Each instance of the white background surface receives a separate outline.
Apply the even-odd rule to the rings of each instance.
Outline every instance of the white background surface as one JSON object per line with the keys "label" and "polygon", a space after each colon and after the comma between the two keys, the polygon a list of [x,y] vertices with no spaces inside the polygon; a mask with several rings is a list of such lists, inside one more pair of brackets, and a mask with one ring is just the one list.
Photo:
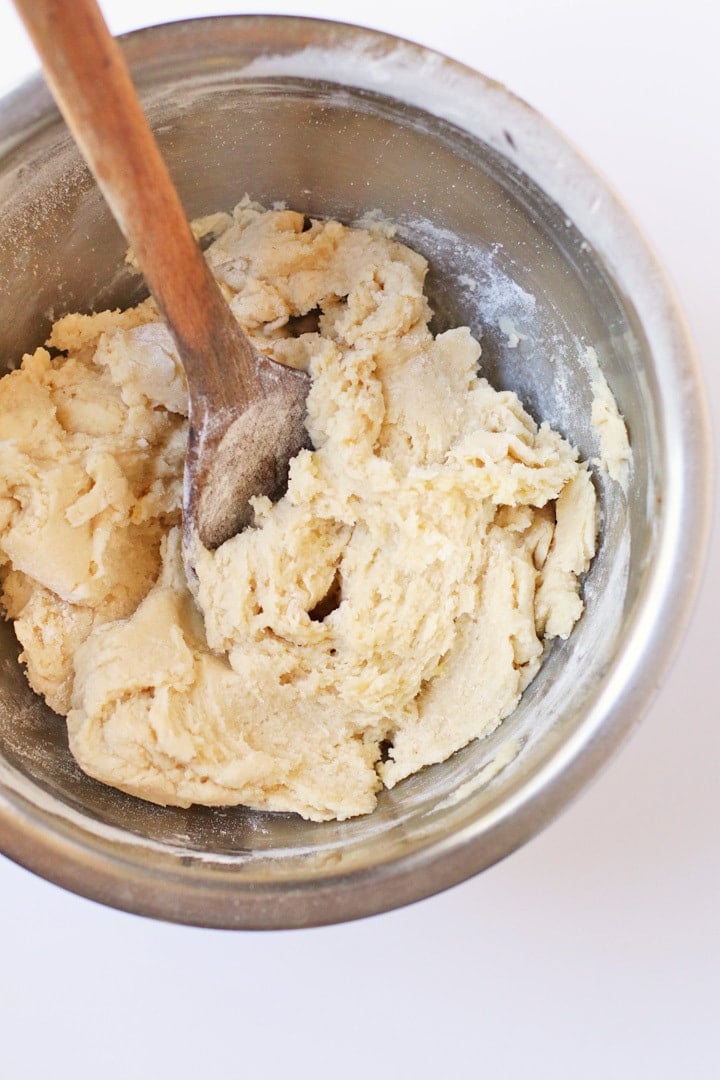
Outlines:
{"label": "white background surface", "polygon": [[[720,604],[720,575],[711,565],[683,651],[638,733],[594,786],[547,831],[498,867],[447,893],[407,909],[346,926],[292,933],[225,933],[163,925],[100,907],[62,891],[0,858],[0,1075],[10,1080],[50,1076],[83,1078],[237,1076],[319,1078],[401,1077],[600,1078],[713,1078],[720,1075],[720,754],[715,607]],[[720,78],[718,5],[715,0],[448,0],[433,4],[380,0],[268,4],[255,1],[249,10],[342,17],[426,43],[504,82],[557,123],[589,156],[629,203],[675,281],[694,333],[715,419],[720,418]],[[238,11],[236,4],[177,0],[105,0],[104,9],[115,32],[186,16]],[[9,83],[35,67],[34,55],[7,0],[0,0],[0,82]]]}

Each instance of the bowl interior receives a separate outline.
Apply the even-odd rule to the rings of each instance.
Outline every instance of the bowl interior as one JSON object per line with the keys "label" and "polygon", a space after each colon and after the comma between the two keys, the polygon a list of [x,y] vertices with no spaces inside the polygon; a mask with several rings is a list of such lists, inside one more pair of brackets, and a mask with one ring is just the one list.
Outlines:
{"label": "bowl interior", "polygon": [[[399,236],[430,260],[428,284],[437,329],[468,323],[483,342],[482,371],[496,386],[513,388],[537,420],[549,420],[591,460],[600,449],[590,417],[593,388],[583,354],[593,345],[631,433],[635,464],[628,495],[595,469],[602,516],[600,551],[585,581],[586,614],[567,642],[556,644],[515,713],[489,738],[385,792],[371,816],[343,823],[311,824],[290,815],[261,814],[239,809],[161,809],[108,789],[81,774],[69,754],[63,722],[26,688],[11,626],[1,626],[0,750],[4,778],[27,811],[46,814],[87,849],[122,844],[123,857],[173,879],[180,890],[185,879],[222,889],[286,882],[303,889],[323,878],[333,881],[413,856],[500,814],[529,788],[543,766],[572,744],[616,654],[655,550],[654,511],[663,481],[659,466],[662,437],[649,351],[631,304],[620,293],[602,262],[566,214],[502,153],[457,127],[387,95],[304,77],[250,77],[236,56],[195,56],[188,46],[182,63],[135,65],[146,108],[190,217],[230,208],[246,193],[268,206],[280,201],[307,214],[356,221],[371,210],[397,224]],[[43,342],[53,319],[68,311],[87,311],[132,303],[143,295],[142,281],[124,268],[125,243],[56,113],[45,103],[0,160],[0,296],[0,357],[9,369],[25,351]]]}

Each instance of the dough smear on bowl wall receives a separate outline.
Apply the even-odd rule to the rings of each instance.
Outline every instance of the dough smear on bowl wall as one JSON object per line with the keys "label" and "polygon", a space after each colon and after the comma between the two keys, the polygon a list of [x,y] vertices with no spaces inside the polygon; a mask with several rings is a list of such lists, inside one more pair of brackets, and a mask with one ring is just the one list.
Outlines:
{"label": "dough smear on bowl wall", "polygon": [[596,498],[589,470],[569,443],[547,424],[537,425],[512,391],[495,391],[482,376],[481,348],[466,327],[431,334],[425,259],[394,239],[391,226],[352,228],[285,210],[265,211],[246,197],[231,215],[217,214],[195,227],[216,236],[206,255],[236,316],[261,351],[312,374],[307,424],[313,447],[292,460],[288,493],[277,503],[256,499],[254,526],[210,552],[199,544],[192,560],[198,576],[191,595],[182,566],[180,511],[187,405],[182,371],[170,336],[150,300],[126,311],[66,315],[55,323],[48,344],[0,382],[0,545],[3,561],[3,605],[14,622],[30,684],[67,720],[71,751],[87,774],[141,798],[166,805],[237,805],[298,813],[316,821],[372,812],[379,791],[492,731],[513,709],[542,663],[546,642],[568,636],[583,610],[579,580],[595,552]]}

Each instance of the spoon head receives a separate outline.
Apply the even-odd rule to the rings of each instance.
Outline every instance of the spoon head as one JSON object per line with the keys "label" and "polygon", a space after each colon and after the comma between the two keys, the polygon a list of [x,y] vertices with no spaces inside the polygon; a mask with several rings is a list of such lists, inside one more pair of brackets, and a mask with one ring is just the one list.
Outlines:
{"label": "spoon head", "polygon": [[262,391],[245,407],[191,400],[190,429],[184,476],[183,527],[186,541],[197,538],[207,548],[214,549],[252,523],[253,511],[249,501],[254,496],[265,495],[275,502],[286,492],[290,460],[302,449],[311,446],[305,425],[306,401],[311,379],[303,372],[285,367],[260,356],[257,368]]}

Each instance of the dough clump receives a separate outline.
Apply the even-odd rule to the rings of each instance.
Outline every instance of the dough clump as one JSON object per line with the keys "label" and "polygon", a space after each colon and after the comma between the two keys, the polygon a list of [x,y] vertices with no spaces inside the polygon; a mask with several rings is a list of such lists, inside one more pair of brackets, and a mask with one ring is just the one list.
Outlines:
{"label": "dough clump", "polygon": [[513,709],[541,663],[545,641],[569,635],[583,608],[578,580],[595,553],[596,500],[589,472],[571,445],[545,423],[538,427],[512,392],[497,392],[478,374],[479,346],[465,327],[432,337],[423,283],[428,264],[381,228],[351,228],[284,210],[266,212],[245,198],[232,215],[212,218],[218,236],[206,254],[234,313],[259,348],[278,360],[311,372],[307,425],[314,449],[302,451],[292,462],[288,492],[278,503],[255,499],[255,525],[215,550],[197,553],[197,599],[188,590],[181,557],[182,472],[187,429],[185,381],[171,338],[151,299],[129,311],[67,316],[56,322],[49,341],[0,382],[0,568],[3,608],[14,622],[30,684],[67,721],[71,751],[89,776],[159,804],[243,805],[264,810],[296,812],[312,820],[341,819],[372,811],[379,791],[492,731]]}

